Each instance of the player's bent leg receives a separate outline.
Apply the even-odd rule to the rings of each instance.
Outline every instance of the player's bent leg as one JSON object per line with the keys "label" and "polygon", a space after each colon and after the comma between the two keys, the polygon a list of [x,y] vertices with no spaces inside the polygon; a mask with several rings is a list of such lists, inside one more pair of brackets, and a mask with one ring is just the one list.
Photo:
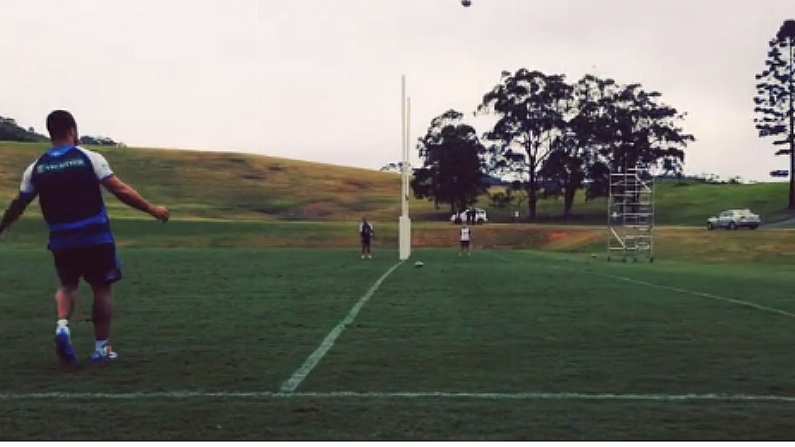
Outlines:
{"label": "player's bent leg", "polygon": [[57,309],[58,319],[55,334],[55,342],[56,354],[60,362],[64,366],[77,366],[78,362],[77,354],[72,344],[71,337],[71,332],[68,325],[68,320],[72,312],[78,288],[76,284],[75,285],[63,286],[56,292],[55,298]]}
{"label": "player's bent leg", "polygon": [[56,354],[62,366],[77,366],[78,362],[77,355],[71,340],[71,333],[68,323],[73,311],[79,283],[82,272],[82,258],[74,250],[54,251],[53,255],[56,271],[60,280],[61,286],[55,295],[56,309],[58,319],[55,334],[55,344]]}

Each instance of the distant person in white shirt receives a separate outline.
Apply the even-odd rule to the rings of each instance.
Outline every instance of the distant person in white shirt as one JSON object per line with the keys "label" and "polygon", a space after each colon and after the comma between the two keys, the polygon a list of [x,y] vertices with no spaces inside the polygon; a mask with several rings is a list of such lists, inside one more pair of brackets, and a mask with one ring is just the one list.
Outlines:
{"label": "distant person in white shirt", "polygon": [[461,256],[466,249],[467,255],[471,257],[471,253],[472,247],[471,248],[472,239],[472,231],[470,227],[465,223],[460,230],[460,245],[459,256]]}
{"label": "distant person in white shirt", "polygon": [[371,248],[371,243],[374,236],[374,226],[368,222],[366,217],[363,217],[359,227],[359,232],[361,240],[361,259],[372,259]]}

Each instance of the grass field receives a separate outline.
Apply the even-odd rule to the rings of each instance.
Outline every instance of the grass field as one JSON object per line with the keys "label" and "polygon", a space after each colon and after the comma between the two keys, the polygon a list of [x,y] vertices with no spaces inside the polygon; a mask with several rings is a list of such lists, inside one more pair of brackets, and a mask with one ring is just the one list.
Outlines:
{"label": "grass field", "polygon": [[[793,371],[794,278],[791,257],[758,250],[755,257],[729,263],[731,252],[697,245],[687,254],[662,256],[656,264],[609,264],[589,256],[589,241],[551,251],[478,249],[471,258],[459,258],[452,249],[424,248],[414,254],[427,264],[422,270],[401,264],[365,302],[359,301],[395,263],[396,253],[385,247],[371,263],[359,260],[354,250],[322,245],[346,226],[276,223],[178,222],[164,226],[132,221],[116,222],[127,276],[117,289],[114,345],[123,358],[111,367],[66,373],[56,369],[52,349],[54,275],[36,223],[24,221],[0,248],[0,321],[4,342],[0,347],[0,439],[795,439],[795,375]],[[794,238],[786,231],[709,233],[709,237],[732,237],[724,246],[763,245]],[[293,392],[279,392],[336,328],[337,335]],[[91,345],[90,323],[75,322],[73,329],[82,356]],[[691,244],[688,230],[671,230],[670,243]],[[294,248],[316,231],[319,248]],[[337,326],[362,303],[350,324]],[[564,232],[539,226],[529,233]],[[432,233],[446,227],[429,225],[419,230]],[[528,240],[551,240],[531,235]]]}

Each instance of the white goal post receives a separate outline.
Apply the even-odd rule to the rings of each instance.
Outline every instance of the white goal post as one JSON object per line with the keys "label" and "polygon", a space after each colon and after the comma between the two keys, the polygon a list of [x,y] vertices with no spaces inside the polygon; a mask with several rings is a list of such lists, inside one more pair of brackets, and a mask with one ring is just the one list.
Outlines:
{"label": "white goal post", "polygon": [[404,74],[401,79],[401,137],[402,143],[401,148],[402,152],[401,175],[401,215],[398,222],[399,228],[399,259],[402,261],[408,260],[411,255],[411,220],[409,216],[409,202],[410,186],[409,182],[410,174],[409,154],[411,103],[409,98],[406,97],[406,78]]}

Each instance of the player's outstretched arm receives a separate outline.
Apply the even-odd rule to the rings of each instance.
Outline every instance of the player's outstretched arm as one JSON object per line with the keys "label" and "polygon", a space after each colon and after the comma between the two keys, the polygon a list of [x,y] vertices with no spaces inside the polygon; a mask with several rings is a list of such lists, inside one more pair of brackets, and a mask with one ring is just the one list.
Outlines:
{"label": "player's outstretched arm", "polygon": [[0,237],[2,237],[6,230],[21,217],[28,205],[32,202],[35,197],[35,194],[30,194],[20,193],[11,203],[4,213],[0,222]]}
{"label": "player's outstretched arm", "polygon": [[147,201],[132,187],[128,185],[114,175],[102,180],[103,186],[116,196],[120,201],[133,208],[137,209],[150,215],[164,223],[168,221],[170,217],[170,211],[165,207],[152,205]]}

